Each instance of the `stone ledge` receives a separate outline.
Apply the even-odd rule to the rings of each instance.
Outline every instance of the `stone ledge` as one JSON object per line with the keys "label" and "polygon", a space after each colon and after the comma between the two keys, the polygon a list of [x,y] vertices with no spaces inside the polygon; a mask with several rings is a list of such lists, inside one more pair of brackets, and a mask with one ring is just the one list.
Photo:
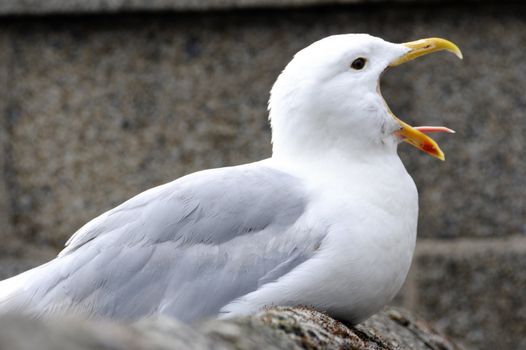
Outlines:
{"label": "stone ledge", "polygon": [[106,321],[85,321],[70,319],[58,319],[34,320],[19,316],[9,315],[0,318],[0,344],[11,350],[27,350],[31,349],[54,350],[76,349],[80,350],[101,349],[157,349],[161,350],[180,349],[276,349],[330,349],[383,350],[405,349],[410,350],[455,350],[460,348],[442,335],[436,332],[426,323],[399,309],[389,309],[378,314],[356,327],[349,327],[325,315],[309,308],[272,308],[253,316],[228,320],[210,320],[189,326],[168,318],[146,319],[130,325],[122,324]]}
{"label": "stone ledge", "polygon": [[[519,292],[524,290],[526,285],[526,271],[521,267],[526,266],[526,241],[519,236],[509,240],[503,239],[501,243],[498,239],[480,240],[457,240],[446,243],[437,243],[433,250],[430,245],[424,250],[418,249],[413,263],[413,267],[405,297],[410,301],[404,305],[411,309],[416,309],[426,317],[432,317],[437,328],[457,339],[461,339],[470,349],[526,349],[526,310],[523,293]],[[460,244],[455,246],[455,241]]]}
{"label": "stone ledge", "polygon": [[449,240],[431,239],[424,238],[418,240],[415,253],[416,256],[437,255],[460,257],[468,255],[475,255],[490,252],[513,253],[521,253],[526,254],[526,235],[514,235],[502,238],[482,238],[478,239],[468,238],[453,239]]}
{"label": "stone ledge", "polygon": [[[2,0],[0,4],[0,15],[35,15],[58,14],[77,14],[100,13],[135,12],[166,11],[196,11],[245,8],[280,7],[295,7],[319,5],[362,4],[368,3],[372,4],[385,3],[412,3],[416,4],[438,2],[438,0],[427,0],[423,1],[413,0],[204,0],[93,0],[89,1],[83,0]],[[461,2],[469,2],[467,0]]]}

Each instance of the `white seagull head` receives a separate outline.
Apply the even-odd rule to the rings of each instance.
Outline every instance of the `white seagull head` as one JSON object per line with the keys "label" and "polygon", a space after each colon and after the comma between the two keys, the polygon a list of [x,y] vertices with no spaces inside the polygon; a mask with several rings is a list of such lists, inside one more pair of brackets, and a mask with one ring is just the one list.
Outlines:
{"label": "white seagull head", "polygon": [[298,52],[286,67],[273,86],[269,103],[274,157],[305,157],[320,156],[329,152],[344,153],[346,158],[357,158],[370,157],[374,154],[396,153],[397,144],[403,140],[437,158],[444,160],[444,155],[436,143],[424,133],[438,131],[453,131],[443,127],[427,127],[413,128],[399,119],[391,112],[380,93],[379,80],[382,74],[386,69],[436,51],[447,50],[462,58],[459,48],[447,40],[436,38],[431,38],[400,44],[387,42],[382,39],[365,34],[346,34],[331,36],[318,41]]}

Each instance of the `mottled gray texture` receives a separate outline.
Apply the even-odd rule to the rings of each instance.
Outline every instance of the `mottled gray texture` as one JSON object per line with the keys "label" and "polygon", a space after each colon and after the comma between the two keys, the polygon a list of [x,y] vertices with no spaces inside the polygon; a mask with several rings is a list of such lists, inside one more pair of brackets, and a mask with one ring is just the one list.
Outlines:
{"label": "mottled gray texture", "polygon": [[[86,316],[128,320],[154,314],[161,314],[189,322],[220,314],[225,315],[241,308],[231,302],[245,303],[244,312],[259,301],[244,301],[245,296],[278,279],[313,257],[328,231],[325,224],[316,225],[301,237],[293,227],[295,223],[304,213],[307,203],[307,197],[301,181],[290,175],[260,164],[209,170],[193,174],[143,193],[95,219],[76,233],[56,259],[12,280],[0,282],[0,313],[17,312],[40,316],[78,314]],[[272,298],[279,305],[280,298]]]}
{"label": "mottled gray texture", "polygon": [[15,257],[8,256],[0,258],[0,280],[16,275],[36,266],[44,263],[53,256],[39,257],[29,257],[25,256],[23,257],[19,256]]}
{"label": "mottled gray texture", "polygon": [[418,311],[426,317],[432,318],[438,328],[474,349],[488,350],[497,349],[526,349],[526,305],[525,301],[526,281],[526,241],[515,239],[504,243],[496,242],[488,245],[466,241],[459,244],[429,244],[428,248],[419,254],[416,262],[418,269],[415,279],[415,286],[419,291]]}
{"label": "mottled gray texture", "polygon": [[349,328],[323,314],[313,310],[304,308],[278,308],[268,310],[251,317],[234,319],[226,321],[211,320],[188,326],[167,318],[147,319],[131,325],[111,323],[106,321],[92,322],[70,319],[52,319],[45,322],[27,319],[16,316],[5,316],[0,319],[0,347],[12,350],[32,350],[37,348],[43,350],[136,349],[156,349],[160,350],[179,349],[236,349],[240,350],[265,349],[313,349],[396,350],[455,350],[460,348],[424,322],[401,310],[390,309],[375,316],[369,321],[356,328]]}
{"label": "mottled gray texture", "polygon": [[[422,2],[433,3],[441,0],[326,0],[88,0],[48,0],[44,1],[38,0],[1,0],[0,5],[0,15],[24,15],[77,13],[109,13],[125,11],[174,11],[231,9],[269,7],[288,7],[320,5],[386,3],[413,3]],[[461,0],[467,2],[475,2],[481,0]]]}
{"label": "mottled gray texture", "polygon": [[[116,25],[100,22],[69,23],[49,32],[45,23],[15,28],[12,32],[17,61],[12,68],[14,83],[8,116],[12,122],[12,176],[10,180],[11,193],[16,198],[14,210],[17,234],[34,243],[52,243],[59,248],[68,236],[89,219],[143,190],[197,170],[257,160],[270,154],[270,137],[264,111],[269,87],[275,76],[275,72],[260,80],[258,65],[265,71],[262,60],[271,61],[272,51],[256,57],[257,48],[238,48],[235,40],[220,41],[223,33],[207,33],[211,28],[194,26],[184,35],[178,35],[174,25],[182,31],[194,20],[183,18],[183,23],[172,20],[151,24],[138,20],[125,20]],[[223,57],[225,61],[217,63],[209,57]],[[231,35],[236,31],[230,26]]]}
{"label": "mottled gray texture", "polygon": [[[497,8],[480,6],[468,12],[455,7],[447,9],[378,8],[373,15],[362,9],[291,13],[281,12],[230,14],[177,15],[155,18],[126,17],[26,22],[3,27],[9,33],[16,57],[12,64],[7,117],[12,124],[10,177],[8,181],[18,236],[36,243],[47,242],[58,248],[70,234],[92,217],[145,189],[199,169],[242,163],[263,158],[270,154],[270,137],[265,108],[269,89],[279,72],[297,50],[320,37],[337,32],[372,32],[394,42],[439,34],[454,40],[464,50],[465,60],[461,62],[445,55],[437,55],[400,67],[384,77],[383,92],[396,114],[409,122],[423,124],[444,124],[457,130],[457,135],[437,135],[448,161],[441,163],[406,145],[400,147],[409,170],[414,176],[421,193],[420,237],[505,235],[524,232],[526,186],[522,186],[525,124],[522,113],[525,102],[522,79],[526,74],[520,50],[526,39],[526,22],[518,13],[525,8]],[[393,22],[406,24],[393,31]],[[489,22],[491,26],[479,27],[480,22]]]}
{"label": "mottled gray texture", "polygon": [[[5,118],[0,118],[0,241],[5,245],[13,246],[13,228],[11,224],[11,203],[6,181],[6,170],[9,162],[6,158],[9,143],[8,134],[9,136],[8,126]],[[4,64],[10,60],[10,48],[8,36],[4,33],[0,32],[0,62],[5,63],[0,66],[0,96],[4,97],[0,99],[0,115],[5,116],[7,106],[5,97],[8,93],[8,84],[6,83],[8,79],[8,64]],[[3,250],[9,250],[0,248],[0,256]]]}
{"label": "mottled gray texture", "polygon": [[401,309],[395,308],[389,308],[375,315],[354,328],[362,332],[361,337],[367,336],[370,339],[374,339],[388,349],[394,349],[415,350],[422,349],[447,350],[460,349],[459,345],[452,341],[441,333],[436,331],[432,325]]}

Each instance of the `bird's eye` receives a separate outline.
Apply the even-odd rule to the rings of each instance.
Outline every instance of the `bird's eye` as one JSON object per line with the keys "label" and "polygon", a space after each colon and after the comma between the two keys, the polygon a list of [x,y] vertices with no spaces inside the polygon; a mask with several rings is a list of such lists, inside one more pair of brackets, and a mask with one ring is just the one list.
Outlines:
{"label": "bird's eye", "polygon": [[359,70],[363,69],[367,61],[365,58],[360,57],[356,59],[351,63],[351,68],[356,69],[354,70]]}

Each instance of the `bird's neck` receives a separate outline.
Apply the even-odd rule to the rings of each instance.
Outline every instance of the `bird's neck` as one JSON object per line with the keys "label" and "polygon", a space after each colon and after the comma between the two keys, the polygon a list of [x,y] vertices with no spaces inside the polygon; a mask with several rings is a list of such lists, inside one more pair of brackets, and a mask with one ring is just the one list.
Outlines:
{"label": "bird's neck", "polygon": [[[270,110],[270,117],[272,129],[273,158],[293,162],[301,162],[312,163],[333,161],[339,164],[382,162],[386,159],[398,157],[396,152],[398,141],[394,135],[385,129],[389,129],[385,124],[383,116],[369,115],[351,115],[352,109],[347,108],[331,113],[317,113],[301,105],[295,105],[293,99],[290,104],[284,107],[279,105]],[[389,117],[387,121],[393,118]]]}
{"label": "bird's neck", "polygon": [[346,130],[347,124],[336,127],[327,120],[331,118],[343,118],[343,116],[329,116],[324,118],[310,114],[299,107],[286,109],[286,113],[278,113],[279,109],[271,110],[273,153],[271,161],[281,168],[316,182],[319,181],[337,183],[343,186],[350,181],[370,183],[368,177],[380,173],[386,174],[386,177],[396,178],[399,174],[406,177],[407,173],[397,153],[398,140],[393,136],[380,138],[380,126],[377,134],[368,129],[361,133],[357,133],[355,129]]}
{"label": "bird's neck", "polygon": [[393,181],[392,185],[395,186],[397,181],[408,176],[407,172],[396,151],[388,152],[378,150],[374,151],[368,150],[362,153],[348,152],[344,150],[334,149],[329,149],[324,152],[314,152],[310,153],[300,152],[293,154],[290,151],[274,153],[270,160],[275,166],[290,173],[315,183],[319,183],[325,186],[328,184],[333,184],[342,188],[349,186],[360,186],[360,184],[369,184],[373,183],[377,180],[385,184],[388,182]]}
{"label": "bird's neck", "polygon": [[376,167],[381,166],[402,165],[397,153],[397,142],[395,138],[383,140],[354,139],[342,136],[326,135],[319,130],[305,131],[298,128],[295,133],[273,135],[273,149],[272,158],[277,162],[311,168],[327,168],[332,169],[359,168],[363,166],[369,166]]}

